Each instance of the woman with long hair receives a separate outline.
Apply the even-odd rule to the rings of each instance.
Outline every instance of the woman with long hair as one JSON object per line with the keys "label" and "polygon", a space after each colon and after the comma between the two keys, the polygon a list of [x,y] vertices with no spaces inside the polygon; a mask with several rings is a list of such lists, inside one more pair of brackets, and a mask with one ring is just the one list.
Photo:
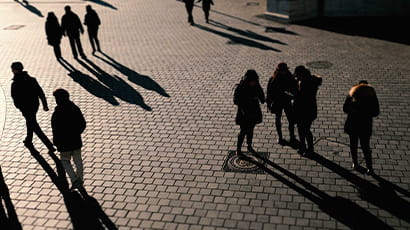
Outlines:
{"label": "woman with long hair", "polygon": [[49,12],[48,15],[45,25],[45,31],[47,36],[48,44],[53,47],[56,58],[58,59],[62,58],[60,45],[62,36],[62,30],[57,18],[53,12]]}

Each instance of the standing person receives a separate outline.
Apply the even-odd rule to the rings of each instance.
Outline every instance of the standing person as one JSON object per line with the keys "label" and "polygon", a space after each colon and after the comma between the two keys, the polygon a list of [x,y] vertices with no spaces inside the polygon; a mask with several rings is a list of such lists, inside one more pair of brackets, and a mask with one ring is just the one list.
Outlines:
{"label": "standing person", "polygon": [[355,170],[359,166],[357,154],[358,142],[360,141],[361,146],[365,159],[368,174],[373,174],[372,159],[370,145],[370,140],[372,133],[373,117],[378,116],[380,112],[378,99],[375,91],[373,87],[369,85],[367,81],[360,81],[358,85],[353,86],[350,90],[343,107],[344,112],[348,114],[345,124],[344,130],[349,135],[350,143],[350,150],[353,162],[352,166]]}
{"label": "standing person", "polygon": [[185,4],[186,9],[188,14],[188,22],[192,25],[196,24],[194,22],[194,21],[192,13],[193,12],[194,2],[196,0],[183,0]]}
{"label": "standing person", "polygon": [[[52,121],[53,141],[61,155],[61,161],[72,182],[72,189],[82,187],[83,183],[83,163],[81,153],[81,148],[83,145],[81,135],[86,127],[86,122],[82,113],[78,106],[75,105],[69,98],[69,93],[63,89],[58,89],[53,93],[57,105],[52,116]],[[71,159],[72,157],[76,167],[76,171],[75,172],[71,164]]]}
{"label": "standing person", "polygon": [[69,37],[70,44],[74,58],[77,59],[78,57],[77,50],[78,48],[78,52],[82,58],[86,58],[86,57],[83,51],[80,38],[80,33],[83,34],[84,30],[79,17],[78,16],[78,15],[71,11],[71,7],[69,6],[65,6],[65,14],[62,18],[62,27],[63,35]]}
{"label": "standing person", "polygon": [[[297,125],[299,136],[300,142],[300,146],[298,152],[299,154],[314,153],[313,139],[313,135],[311,131],[311,126],[313,122],[317,117],[317,102],[316,97],[318,89],[322,82],[322,78],[318,76],[311,75],[310,71],[303,66],[299,66],[295,68],[295,75],[298,80],[298,90],[295,97],[294,104],[295,120]],[[306,140],[307,142],[307,149],[306,146]]]}
{"label": "standing person", "polygon": [[49,12],[48,15],[45,26],[46,35],[47,35],[48,44],[52,46],[53,46],[54,52],[57,59],[58,59],[62,58],[60,45],[62,36],[62,30],[57,18],[53,12]]}
{"label": "standing person", "polygon": [[11,94],[15,107],[21,111],[23,116],[26,120],[27,132],[27,136],[23,142],[26,147],[32,147],[33,131],[37,135],[46,146],[50,152],[56,151],[51,142],[44,133],[41,129],[36,119],[36,115],[39,107],[39,98],[41,101],[43,106],[44,112],[49,110],[46,98],[44,93],[41,87],[35,78],[29,76],[29,74],[25,71],[23,71],[24,68],[22,62],[13,62],[11,66],[12,71],[14,74],[13,82],[11,86]]}
{"label": "standing person", "polygon": [[204,12],[206,21],[206,23],[209,23],[209,14],[211,7],[211,5],[215,5],[214,4],[213,0],[199,0],[197,1],[198,3],[202,1],[202,8]]}
{"label": "standing person", "polygon": [[293,108],[292,101],[296,92],[297,87],[297,83],[295,79],[289,70],[286,63],[279,63],[273,75],[269,80],[267,88],[267,106],[270,111],[275,114],[276,118],[275,120],[275,124],[278,136],[278,144],[284,144],[284,141],[281,128],[282,124],[281,125],[282,111],[284,110],[289,124],[288,126],[290,137],[290,143],[293,144],[297,142],[295,137],[294,130],[295,123],[294,122],[294,113]]}
{"label": "standing person", "polygon": [[100,45],[98,37],[98,30],[101,23],[101,22],[98,15],[94,9],[89,5],[87,5],[86,8],[86,12],[84,23],[87,27],[88,34],[90,42],[92,49],[92,54],[95,54],[96,50],[96,46],[97,47],[97,51],[101,52]]}
{"label": "standing person", "polygon": [[236,124],[240,126],[240,132],[238,136],[237,146],[237,150],[236,154],[241,155],[242,153],[241,148],[246,135],[247,138],[247,147],[248,151],[252,153],[257,153],[252,147],[253,134],[256,124],[262,123],[262,113],[259,102],[264,103],[265,101],[264,93],[259,83],[259,77],[255,70],[252,69],[247,71],[244,77],[236,87],[234,94],[234,104],[238,106],[236,118]]}

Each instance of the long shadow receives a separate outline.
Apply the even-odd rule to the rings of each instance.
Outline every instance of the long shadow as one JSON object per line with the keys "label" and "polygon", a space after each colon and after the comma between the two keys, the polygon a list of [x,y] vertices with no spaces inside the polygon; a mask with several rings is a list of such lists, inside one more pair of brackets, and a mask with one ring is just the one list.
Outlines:
{"label": "long shadow", "polygon": [[233,44],[239,44],[251,47],[258,48],[264,50],[270,50],[278,52],[282,52],[280,50],[270,47],[258,42],[248,39],[240,37],[223,32],[216,30],[197,24],[194,26],[202,30],[213,33],[220,36],[224,37],[230,40],[228,43]]}
{"label": "long shadow", "polygon": [[132,87],[122,79],[115,75],[111,75],[107,73],[95,64],[89,59],[84,59],[85,62],[81,61],[82,60],[77,60],[80,64],[90,72],[97,77],[97,79],[109,88],[112,92],[114,96],[118,98],[131,104],[139,105],[142,108],[147,111],[152,111],[152,108],[145,103],[143,98],[140,93],[139,93]]}
{"label": "long shadow", "polygon": [[65,172],[60,160],[58,158],[54,153],[48,153],[56,164],[57,174],[52,168],[34,147],[30,147],[29,150],[31,154],[38,162],[46,172],[63,196],[65,204],[73,225],[73,229],[94,229],[101,230],[105,229],[116,230],[116,226],[104,212],[96,199],[89,195],[84,188],[80,189],[80,195],[78,192],[69,190]]}
{"label": "long shadow", "polygon": [[376,175],[373,177],[379,182],[379,186],[376,185],[352,173],[348,170],[331,161],[316,153],[308,155],[308,158],[313,160],[344,178],[355,186],[359,192],[362,199],[376,206],[409,223],[410,223],[410,203],[406,200],[398,196],[396,192],[399,192],[408,197],[409,196],[409,192]]}
{"label": "long shadow", "polygon": [[90,93],[95,96],[103,99],[109,103],[115,106],[119,105],[118,101],[114,98],[113,93],[110,89],[91,77],[81,72],[75,68],[68,62],[64,60],[60,59],[59,62],[63,67],[69,71],[68,76],[70,76],[73,80],[79,84]]}
{"label": "long shadow", "polygon": [[218,22],[214,20],[210,20],[210,24],[215,26],[226,30],[231,31],[245,37],[252,39],[268,42],[275,43],[283,45],[288,45],[278,40],[273,39],[269,37],[261,35],[251,31],[247,30],[243,30],[226,25],[222,23]]}
{"label": "long shadow", "polygon": [[100,53],[105,57],[103,57],[96,55],[94,56],[97,58],[112,66],[113,67],[124,75],[128,77],[128,80],[148,90],[152,90],[165,97],[170,97],[168,93],[156,82],[151,78],[147,76],[140,74],[137,72],[120,63],[108,55],[102,52]]}
{"label": "long shadow", "polygon": [[270,169],[266,166],[258,162],[253,160],[250,157],[244,156],[243,159],[256,165],[275,178],[290,188],[294,190],[313,202],[316,203],[321,210],[333,218],[345,225],[351,229],[393,229],[385,223],[365,209],[348,199],[338,196],[331,196],[315,187],[299,177],[267,159],[255,154],[255,156],[261,159],[270,166],[279,171],[297,183],[294,183]]}
{"label": "long shadow", "polygon": [[93,2],[93,3],[101,5],[112,9],[117,10],[117,8],[113,5],[105,1],[101,0],[84,0],[86,1]]}
{"label": "long shadow", "polygon": [[[9,190],[7,184],[5,183],[1,168],[0,166],[0,225],[1,229],[20,230],[22,229],[21,223],[19,221],[13,204],[11,200]],[[3,203],[4,201],[4,205],[3,207]]]}
{"label": "long shadow", "polygon": [[29,3],[28,1],[24,1],[24,3],[19,1],[15,1],[25,8],[34,14],[40,17],[44,17],[41,11],[34,6]]}

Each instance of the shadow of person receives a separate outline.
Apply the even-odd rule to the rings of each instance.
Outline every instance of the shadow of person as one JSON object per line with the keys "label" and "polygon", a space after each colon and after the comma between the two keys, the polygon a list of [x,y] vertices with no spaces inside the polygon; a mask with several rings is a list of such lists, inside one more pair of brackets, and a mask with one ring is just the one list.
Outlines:
{"label": "shadow of person", "polygon": [[93,3],[101,5],[112,9],[117,10],[117,8],[111,4],[105,1],[101,0],[84,0],[86,1],[93,2]]}
{"label": "shadow of person", "polygon": [[22,6],[28,10],[32,13],[40,17],[44,17],[41,11],[34,6],[32,5],[27,1],[19,2],[21,1],[15,1],[18,3]]}
{"label": "shadow of person", "polygon": [[263,164],[258,162],[247,156],[243,156],[242,159],[251,162],[284,184],[318,205],[318,206],[322,211],[351,229],[394,229],[372,214],[365,209],[348,199],[338,196],[331,196],[294,174],[269,160],[258,155],[259,154],[253,154],[267,164],[294,181],[294,183],[283,176],[273,171]]}
{"label": "shadow of person", "polygon": [[97,77],[97,79],[110,89],[115,97],[116,97],[131,104],[139,105],[142,108],[147,111],[152,111],[152,108],[145,103],[143,97],[132,87],[122,79],[115,75],[111,75],[107,73],[88,59],[84,59],[85,62],[81,61],[82,60],[77,60],[80,64],[90,72]]}
{"label": "shadow of person", "polygon": [[298,34],[292,31],[287,30],[286,28],[280,27],[265,26],[265,30],[271,32],[282,33],[292,35],[298,35]]}
{"label": "shadow of person", "polygon": [[273,39],[269,37],[261,35],[251,31],[247,30],[243,30],[226,25],[222,23],[218,22],[214,20],[210,20],[210,24],[217,27],[236,33],[242,36],[247,37],[251,39],[263,41],[268,42],[275,43],[283,45],[288,45],[278,40]]}
{"label": "shadow of person", "polygon": [[308,154],[307,158],[311,159],[317,162],[323,166],[331,170],[340,176],[344,178],[355,186],[359,193],[361,198],[366,201],[376,206],[409,223],[410,223],[410,203],[406,200],[397,195],[396,191],[400,192],[407,196],[408,196],[409,192],[391,183],[380,177],[375,175],[374,178],[379,181],[380,186],[378,186],[350,172],[350,171],[342,167],[335,163],[316,153]]}
{"label": "shadow of person", "polygon": [[168,93],[156,82],[148,76],[142,75],[131,69],[126,66],[123,65],[108,55],[102,52],[101,53],[104,57],[99,56],[97,55],[93,55],[97,58],[112,66],[113,67],[124,75],[128,77],[128,80],[148,90],[154,91],[161,95],[165,97],[170,97]]}
{"label": "shadow of person", "polygon": [[5,182],[2,172],[1,167],[0,166],[0,225],[1,229],[20,230],[22,229],[21,223],[19,221],[13,204],[11,200],[9,190],[7,185]]}
{"label": "shadow of person", "polygon": [[69,63],[63,59],[58,59],[59,63],[66,69],[69,71],[68,76],[70,76],[73,80],[79,84],[86,90],[93,95],[99,98],[103,99],[109,103],[115,106],[119,105],[118,101],[114,98],[112,91],[108,88],[100,83],[100,82],[85,74],[76,69]]}
{"label": "shadow of person", "polygon": [[46,172],[63,196],[65,204],[73,225],[73,229],[105,229],[116,230],[117,228],[115,225],[105,213],[99,204],[93,197],[89,196],[84,188],[80,189],[80,194],[75,191],[70,191],[68,187],[68,183],[65,175],[65,171],[58,157],[53,153],[49,153],[50,156],[56,164],[57,174],[52,168],[34,147],[28,147],[31,154],[38,162]]}
{"label": "shadow of person", "polygon": [[278,52],[282,52],[280,50],[264,45],[266,44],[261,43],[248,39],[229,34],[227,33],[212,29],[208,27],[197,24],[194,24],[195,27],[208,32],[213,33],[222,37],[229,39],[228,44],[238,44],[260,49],[265,50],[270,50]]}

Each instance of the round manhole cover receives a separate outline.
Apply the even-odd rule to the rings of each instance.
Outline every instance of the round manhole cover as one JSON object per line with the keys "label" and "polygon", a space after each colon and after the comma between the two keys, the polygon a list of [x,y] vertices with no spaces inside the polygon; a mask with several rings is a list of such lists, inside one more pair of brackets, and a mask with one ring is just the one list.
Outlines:
{"label": "round manhole cover", "polygon": [[268,159],[269,157],[269,153],[265,152],[260,152],[258,153],[259,157],[257,157],[249,153],[245,152],[244,153],[248,159],[248,160],[242,159],[237,156],[236,157],[235,151],[229,151],[229,153],[223,164],[223,170],[227,172],[231,172],[252,173],[264,173],[264,171],[258,167],[258,166],[253,163],[249,162],[249,160],[265,165],[265,162],[261,159]]}
{"label": "round manhole cover", "polygon": [[327,61],[312,61],[314,62],[310,62],[306,64],[308,67],[318,69],[327,69],[332,67],[333,65],[333,64]]}

